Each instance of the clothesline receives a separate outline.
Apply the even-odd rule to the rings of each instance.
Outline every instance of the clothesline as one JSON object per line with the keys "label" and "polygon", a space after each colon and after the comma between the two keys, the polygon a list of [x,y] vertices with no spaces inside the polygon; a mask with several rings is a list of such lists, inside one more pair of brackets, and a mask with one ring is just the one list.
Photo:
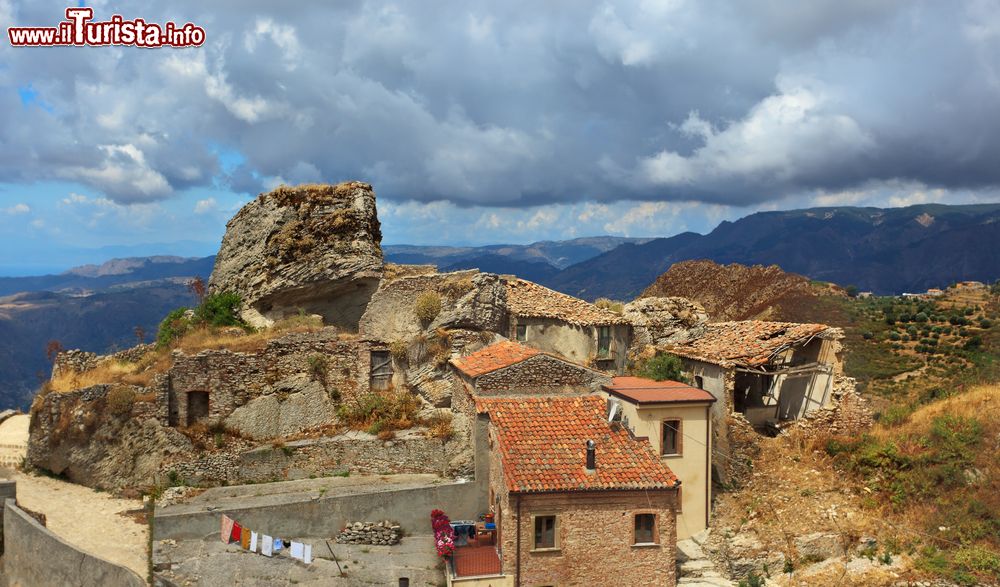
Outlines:
{"label": "clothesline", "polygon": [[223,543],[228,544],[238,542],[243,549],[257,553],[259,548],[259,553],[264,556],[271,557],[276,552],[288,547],[291,557],[308,565],[312,563],[312,546],[301,542],[285,540],[245,528],[223,513],[221,521],[220,537]]}

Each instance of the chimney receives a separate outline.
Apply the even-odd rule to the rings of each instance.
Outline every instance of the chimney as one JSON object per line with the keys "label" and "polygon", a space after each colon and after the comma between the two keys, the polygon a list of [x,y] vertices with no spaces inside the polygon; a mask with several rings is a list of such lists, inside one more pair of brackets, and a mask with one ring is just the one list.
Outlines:
{"label": "chimney", "polygon": [[592,440],[588,440],[586,446],[586,468],[588,472],[594,472],[596,469],[596,443]]}

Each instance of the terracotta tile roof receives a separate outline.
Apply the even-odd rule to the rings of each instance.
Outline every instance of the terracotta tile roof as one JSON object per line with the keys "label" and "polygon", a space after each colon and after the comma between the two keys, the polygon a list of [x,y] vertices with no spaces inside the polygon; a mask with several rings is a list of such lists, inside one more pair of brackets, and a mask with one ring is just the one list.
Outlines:
{"label": "terracotta tile roof", "polygon": [[628,320],[618,314],[601,308],[582,300],[522,279],[511,279],[506,281],[508,308],[511,314],[528,317],[553,318],[580,325],[595,325],[628,324]]}
{"label": "terracotta tile roof", "polygon": [[452,359],[450,363],[469,377],[476,377],[520,362],[541,353],[539,350],[508,340],[504,340],[484,348],[476,352],[464,357]]}
{"label": "terracotta tile roof", "polygon": [[611,384],[603,387],[611,394],[637,404],[667,403],[680,402],[713,402],[717,400],[710,392],[676,381],[657,381],[640,377],[621,376],[613,378]]}
{"label": "terracotta tile roof", "polygon": [[681,356],[726,366],[757,366],[767,363],[774,354],[791,345],[803,342],[812,337],[830,330],[829,326],[818,324],[806,324],[758,321],[739,321],[708,324],[705,334],[697,339],[681,345],[673,345],[662,347],[668,352]]}
{"label": "terracotta tile roof", "polygon": [[[477,399],[477,411],[488,414],[497,432],[498,448],[508,489],[513,492],[532,492],[655,489],[675,487],[677,479],[670,469],[655,455],[647,441],[633,438],[624,428],[613,429],[605,419],[606,401],[598,396],[572,397],[535,397]],[[596,471],[586,472],[586,443],[589,439],[596,442]]]}

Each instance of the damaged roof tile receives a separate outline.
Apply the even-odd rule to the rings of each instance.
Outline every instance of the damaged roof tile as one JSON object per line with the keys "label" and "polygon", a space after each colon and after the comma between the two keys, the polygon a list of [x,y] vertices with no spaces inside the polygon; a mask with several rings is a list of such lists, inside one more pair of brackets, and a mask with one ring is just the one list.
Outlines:
{"label": "damaged roof tile", "polygon": [[542,353],[538,350],[509,340],[504,340],[464,357],[452,359],[450,362],[459,370],[466,375],[474,378],[520,362]]}
{"label": "damaged roof tile", "polygon": [[528,317],[552,318],[579,325],[596,325],[629,324],[628,320],[612,311],[600,308],[583,300],[558,292],[532,282],[521,279],[506,280],[508,308],[513,315]]}

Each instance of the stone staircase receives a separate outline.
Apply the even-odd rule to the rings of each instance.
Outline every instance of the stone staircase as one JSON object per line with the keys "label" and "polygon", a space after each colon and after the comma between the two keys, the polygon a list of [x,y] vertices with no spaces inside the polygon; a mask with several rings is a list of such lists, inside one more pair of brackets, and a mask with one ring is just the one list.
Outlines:
{"label": "stone staircase", "polygon": [[689,539],[682,540],[677,542],[677,560],[678,568],[677,573],[678,581],[676,585],[690,587],[736,587],[736,583],[725,578],[717,571],[715,565],[707,556],[701,546],[708,539],[709,531],[707,530]]}

